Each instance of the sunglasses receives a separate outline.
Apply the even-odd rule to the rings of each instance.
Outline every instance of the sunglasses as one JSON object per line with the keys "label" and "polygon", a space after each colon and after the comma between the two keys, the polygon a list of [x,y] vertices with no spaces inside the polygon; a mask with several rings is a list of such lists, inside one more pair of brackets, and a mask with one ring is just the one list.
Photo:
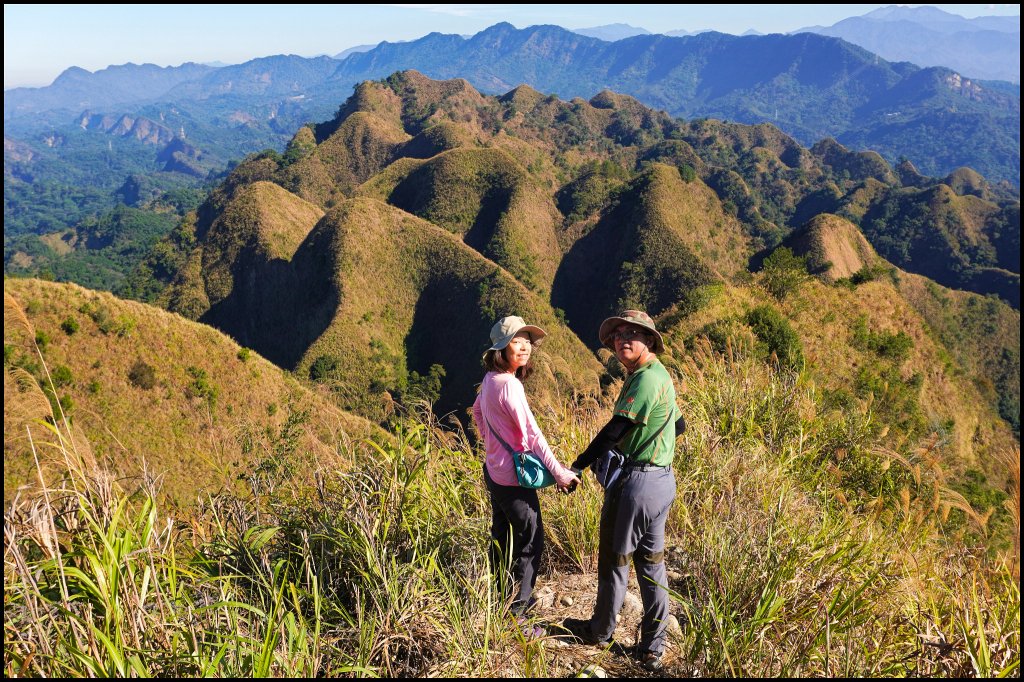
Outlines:
{"label": "sunglasses", "polygon": [[619,332],[615,332],[610,336],[613,341],[618,340],[624,342],[631,341],[640,337],[649,337],[648,333],[639,329],[634,328],[630,328]]}

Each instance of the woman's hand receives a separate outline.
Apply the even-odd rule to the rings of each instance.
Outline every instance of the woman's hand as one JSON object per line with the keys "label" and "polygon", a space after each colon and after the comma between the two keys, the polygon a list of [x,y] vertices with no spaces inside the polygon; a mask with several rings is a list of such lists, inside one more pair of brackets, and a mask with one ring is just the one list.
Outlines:
{"label": "woman's hand", "polygon": [[581,482],[579,476],[580,472],[575,469],[570,469],[573,473],[573,477],[569,482],[564,485],[560,484],[556,486],[559,491],[560,492],[567,495],[575,491]]}

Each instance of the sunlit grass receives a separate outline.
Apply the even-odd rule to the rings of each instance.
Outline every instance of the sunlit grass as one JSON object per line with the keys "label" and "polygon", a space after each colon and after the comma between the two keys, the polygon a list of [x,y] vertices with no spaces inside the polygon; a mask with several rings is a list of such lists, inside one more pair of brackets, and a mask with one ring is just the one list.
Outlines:
{"label": "sunlit grass", "polygon": [[[9,676],[562,676],[584,668],[587,653],[526,641],[486,572],[489,506],[481,475],[481,457],[461,430],[423,410],[393,416],[392,438],[353,443],[339,438],[339,458],[347,467],[296,473],[285,466],[265,470],[247,493],[211,495],[188,522],[167,515],[151,485],[115,480],[94,462],[57,404],[32,447],[38,460],[63,460],[64,477],[57,479],[37,465],[37,490],[16,499],[5,512],[5,674]],[[1019,543],[1004,557],[979,553],[952,531],[947,510],[965,504],[948,493],[932,439],[896,451],[878,440],[870,400],[826,423],[815,388],[798,375],[754,359],[739,346],[721,355],[702,343],[687,362],[680,403],[691,427],[679,444],[676,466],[678,493],[668,527],[668,563],[672,613],[681,622],[666,657],[670,672],[680,676],[1003,676],[1020,674]],[[563,574],[594,572],[600,491],[591,480],[571,497],[541,492],[550,547],[549,564]],[[582,400],[536,411],[562,462],[569,463],[607,417],[606,407]],[[1019,453],[1004,455],[1016,490],[1006,502],[1019,534]],[[985,512],[967,505],[964,526],[980,533]]]}

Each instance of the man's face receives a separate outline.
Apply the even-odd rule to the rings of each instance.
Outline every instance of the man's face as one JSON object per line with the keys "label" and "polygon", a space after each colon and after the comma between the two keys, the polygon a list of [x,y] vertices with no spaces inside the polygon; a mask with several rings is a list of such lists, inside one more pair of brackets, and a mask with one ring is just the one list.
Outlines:
{"label": "man's face", "polygon": [[619,325],[614,332],[614,344],[617,358],[624,364],[632,366],[640,359],[649,348],[650,338],[649,333],[640,326],[625,323]]}

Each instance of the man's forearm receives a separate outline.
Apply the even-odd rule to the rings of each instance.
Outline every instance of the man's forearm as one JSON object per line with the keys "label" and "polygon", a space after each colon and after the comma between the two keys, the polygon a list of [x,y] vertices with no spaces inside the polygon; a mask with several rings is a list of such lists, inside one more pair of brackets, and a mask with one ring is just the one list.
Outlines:
{"label": "man's forearm", "polygon": [[608,450],[619,445],[635,424],[625,417],[617,415],[612,418],[597,434],[583,453],[579,455],[571,467],[578,471],[590,466],[598,457]]}

